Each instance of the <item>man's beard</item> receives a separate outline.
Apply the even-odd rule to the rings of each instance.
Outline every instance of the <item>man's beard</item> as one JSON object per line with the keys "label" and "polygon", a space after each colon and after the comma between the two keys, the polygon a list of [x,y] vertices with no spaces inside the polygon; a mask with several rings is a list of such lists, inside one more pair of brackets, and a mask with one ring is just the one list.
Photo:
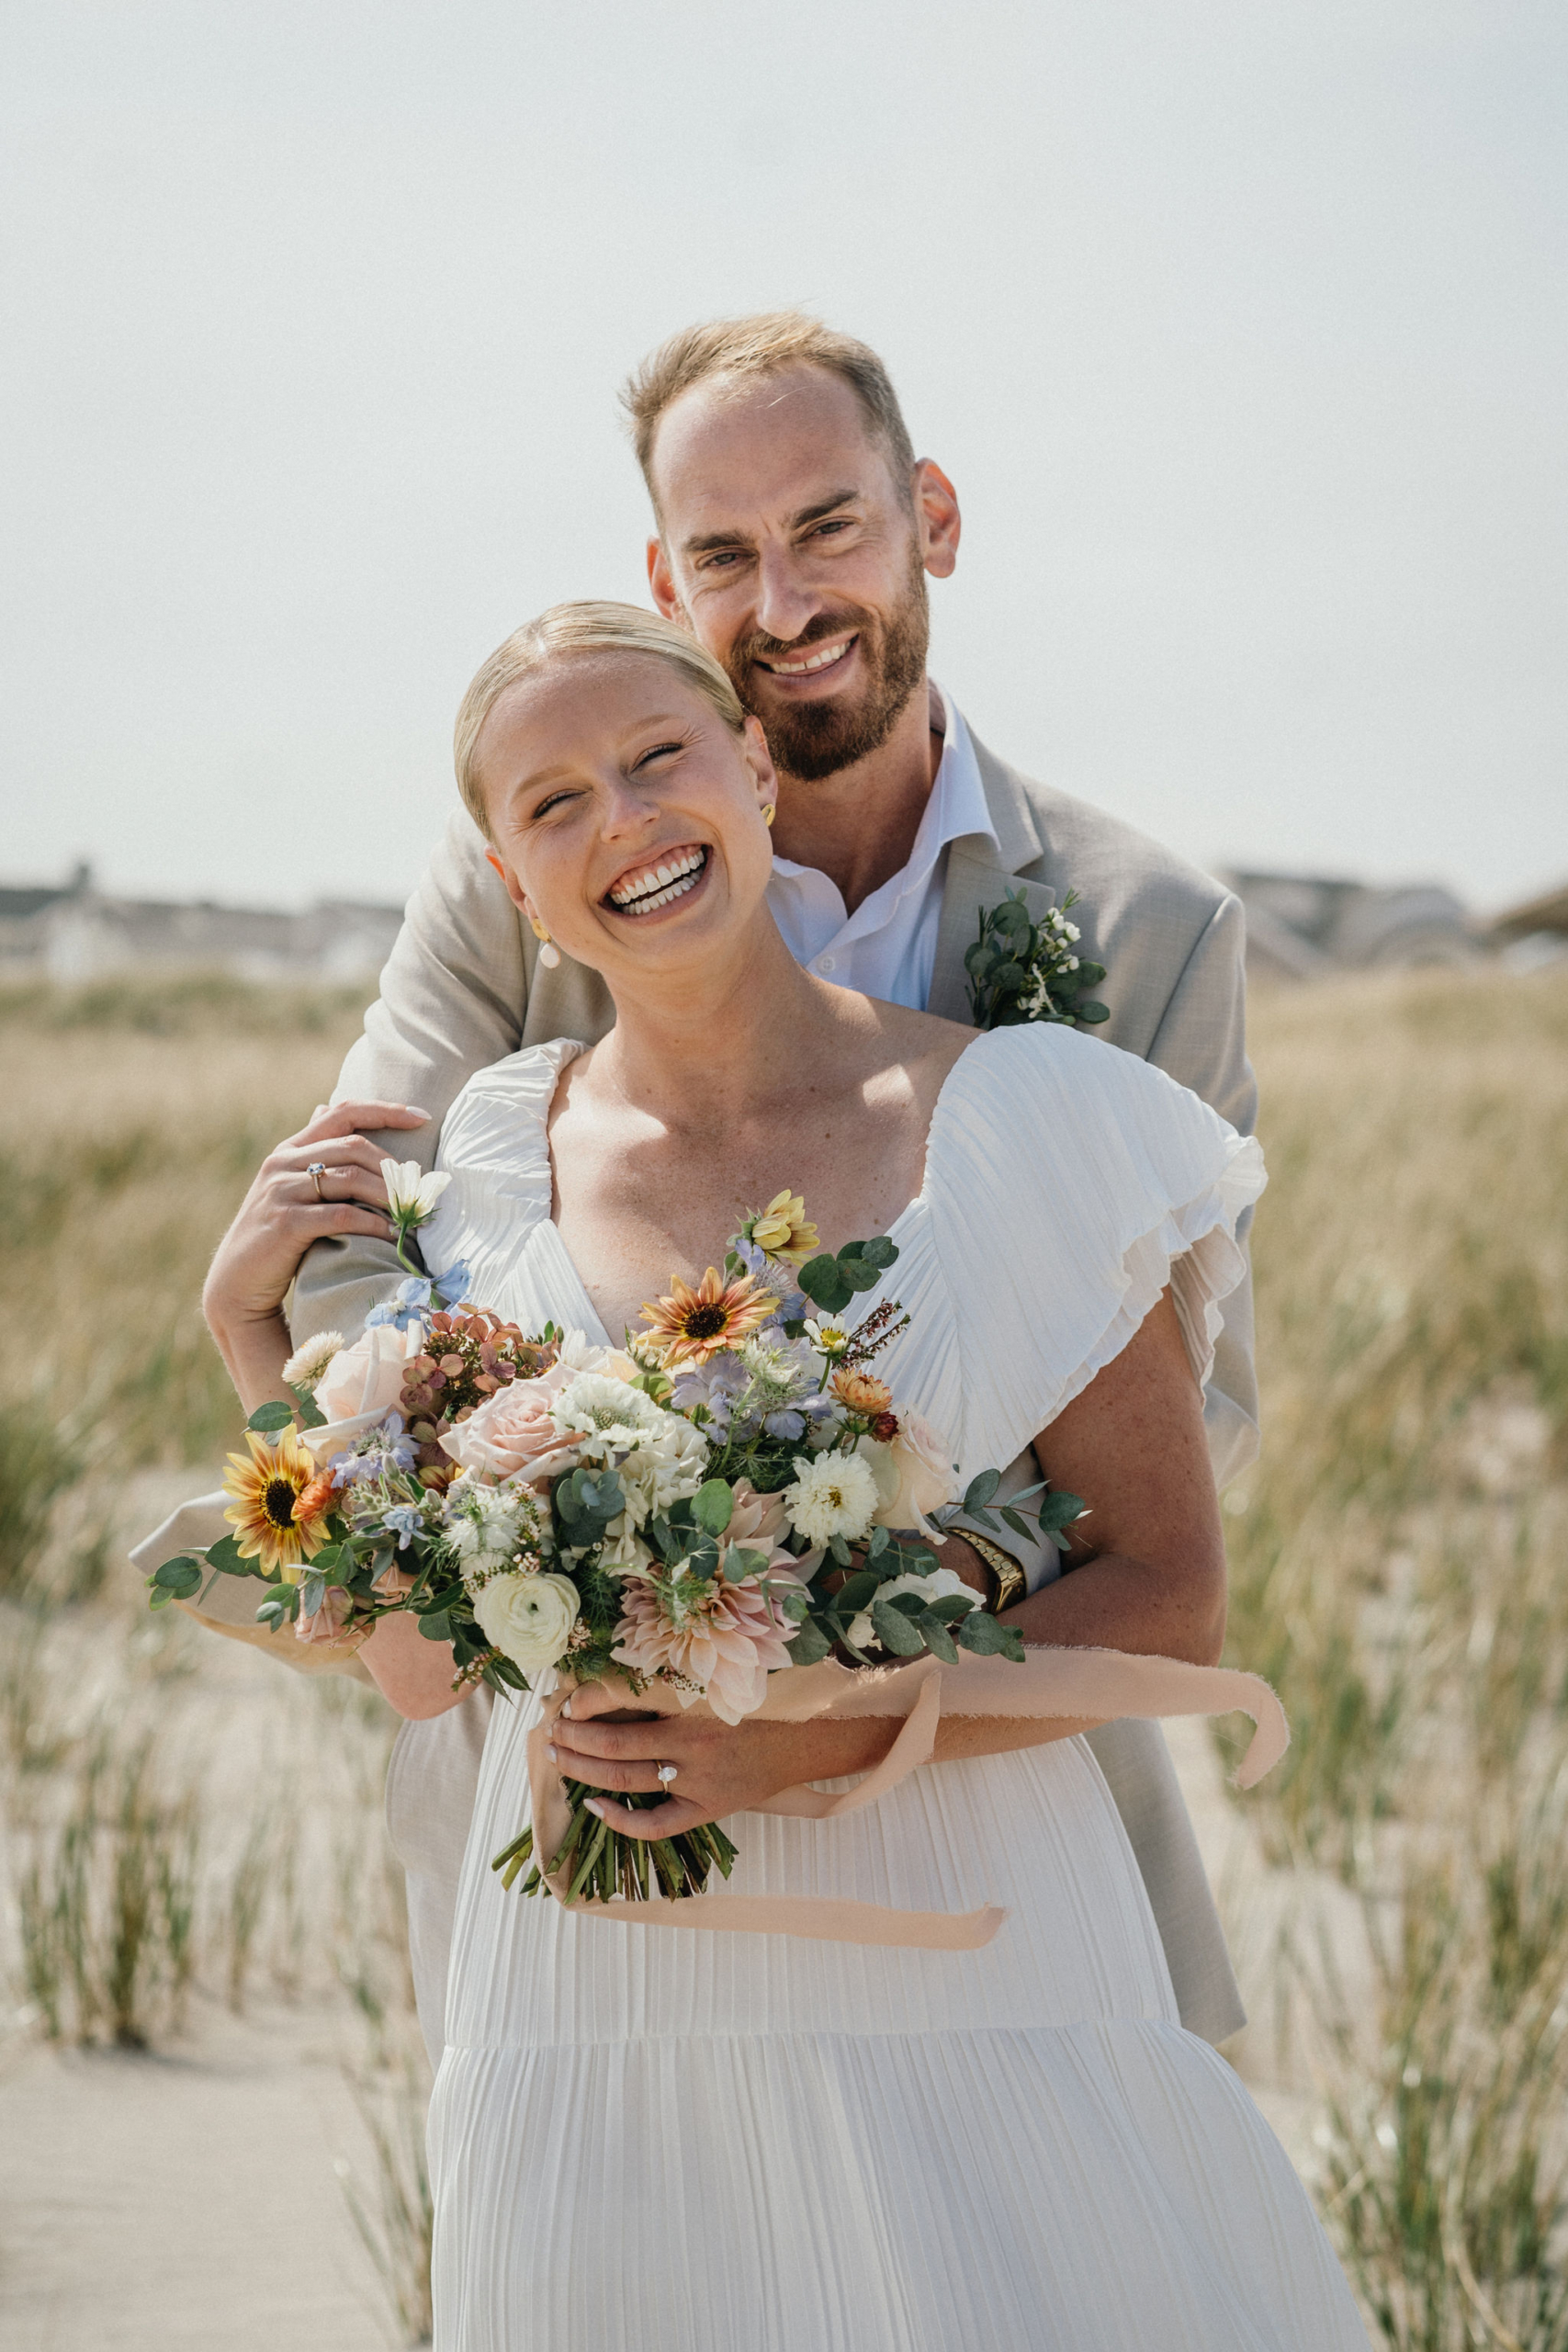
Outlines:
{"label": "man's beard", "polygon": [[[886,618],[851,605],[815,616],[799,637],[786,644],[765,635],[751,636],[730,650],[725,662],[744,707],[763,722],[772,755],[780,770],[801,782],[820,781],[857,763],[883,747],[925,674],[929,640],[929,602],[923,564],[915,549],[904,594]],[[761,709],[750,688],[753,662],[797,658],[808,648],[849,629],[857,630],[868,676],[859,698],[833,697]]]}

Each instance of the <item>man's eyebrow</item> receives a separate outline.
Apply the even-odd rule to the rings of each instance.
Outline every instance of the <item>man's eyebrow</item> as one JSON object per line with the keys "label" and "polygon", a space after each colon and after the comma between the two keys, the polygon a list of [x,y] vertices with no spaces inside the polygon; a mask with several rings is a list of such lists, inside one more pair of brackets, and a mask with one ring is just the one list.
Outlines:
{"label": "man's eyebrow", "polygon": [[[797,511],[789,517],[789,528],[799,529],[828,516],[844,506],[857,502],[863,493],[853,489],[844,489],[834,492],[823,499]],[[682,551],[691,556],[745,544],[746,534],[737,526],[728,529],[689,537],[682,543]]]}

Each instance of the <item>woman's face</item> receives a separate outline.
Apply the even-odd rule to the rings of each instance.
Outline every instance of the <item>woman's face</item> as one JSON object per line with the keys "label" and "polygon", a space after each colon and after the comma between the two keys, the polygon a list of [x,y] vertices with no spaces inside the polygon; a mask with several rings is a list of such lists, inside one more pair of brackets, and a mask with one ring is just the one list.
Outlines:
{"label": "woman's face", "polygon": [[777,796],[772,764],[757,721],[737,736],[703,695],[658,656],[611,651],[567,655],[501,695],[481,729],[476,757],[495,864],[516,904],[544,925],[564,951],[614,982],[621,974],[678,968],[739,940],[762,902],[772,868],[771,842],[761,809]]}

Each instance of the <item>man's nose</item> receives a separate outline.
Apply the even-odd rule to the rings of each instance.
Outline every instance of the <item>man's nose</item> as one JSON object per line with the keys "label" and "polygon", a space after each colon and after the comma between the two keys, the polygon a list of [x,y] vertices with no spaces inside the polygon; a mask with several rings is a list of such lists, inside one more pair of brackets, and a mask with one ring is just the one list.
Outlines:
{"label": "man's nose", "polygon": [[759,563],[758,594],[755,619],[757,630],[785,645],[794,642],[812,618],[820,605],[819,594],[805,578],[799,560],[789,549],[765,548]]}

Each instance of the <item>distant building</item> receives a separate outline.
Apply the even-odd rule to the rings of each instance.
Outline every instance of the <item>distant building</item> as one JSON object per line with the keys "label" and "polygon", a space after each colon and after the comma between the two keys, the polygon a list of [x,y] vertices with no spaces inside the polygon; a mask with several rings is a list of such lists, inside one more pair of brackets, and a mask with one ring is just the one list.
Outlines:
{"label": "distant building", "polygon": [[1506,944],[1561,943],[1568,938],[1568,884],[1554,890],[1521,903],[1495,917],[1489,927],[1491,936]]}
{"label": "distant building", "polygon": [[385,963],[403,918],[400,907],[326,900],[300,913],[193,903],[146,901],[99,893],[85,864],[62,886],[0,886],[0,976],[73,984],[119,973],[217,969],[255,981],[354,980],[373,977]]}
{"label": "distant building", "polygon": [[1438,885],[1368,886],[1346,879],[1233,871],[1225,877],[1242,901],[1247,914],[1248,980],[1304,980],[1345,970],[1417,966],[1462,966],[1482,960],[1489,944],[1453,893]]}

